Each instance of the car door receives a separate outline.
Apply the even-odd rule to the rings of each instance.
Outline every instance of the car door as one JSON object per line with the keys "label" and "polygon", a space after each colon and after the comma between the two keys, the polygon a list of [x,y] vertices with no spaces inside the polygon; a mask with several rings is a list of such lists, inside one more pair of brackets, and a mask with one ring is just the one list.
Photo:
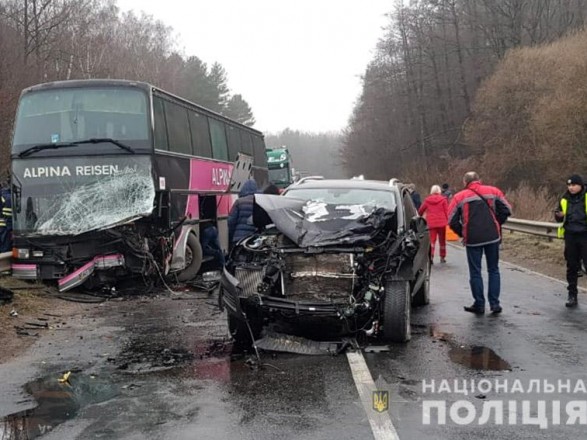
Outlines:
{"label": "car door", "polygon": [[402,199],[404,207],[405,222],[406,228],[413,229],[420,243],[415,258],[414,256],[413,272],[414,276],[424,273],[429,261],[430,241],[427,224],[423,217],[419,216],[408,191],[406,189],[403,193]]}

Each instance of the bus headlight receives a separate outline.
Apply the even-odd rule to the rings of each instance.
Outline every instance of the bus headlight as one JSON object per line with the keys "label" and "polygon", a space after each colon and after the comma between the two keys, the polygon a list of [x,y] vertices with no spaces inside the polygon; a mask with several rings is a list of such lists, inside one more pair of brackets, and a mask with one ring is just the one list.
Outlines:
{"label": "bus headlight", "polygon": [[29,249],[23,248],[18,248],[17,251],[17,258],[20,259],[27,259],[31,256],[30,255]]}
{"label": "bus headlight", "polygon": [[39,250],[35,250],[32,252],[32,256],[38,258],[42,258],[44,256],[44,252]]}

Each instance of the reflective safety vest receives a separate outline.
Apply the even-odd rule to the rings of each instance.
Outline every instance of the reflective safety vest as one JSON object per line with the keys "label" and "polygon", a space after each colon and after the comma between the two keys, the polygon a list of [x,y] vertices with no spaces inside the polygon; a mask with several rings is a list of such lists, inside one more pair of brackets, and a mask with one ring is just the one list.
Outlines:
{"label": "reflective safety vest", "polygon": [[[566,219],[566,217],[568,206],[568,200],[564,198],[562,198],[560,202],[560,203],[564,217],[562,222],[561,224],[558,228],[557,235],[560,239],[564,238],[565,231],[564,226],[563,226]],[[586,214],[587,212],[587,192],[585,195],[585,204]]]}

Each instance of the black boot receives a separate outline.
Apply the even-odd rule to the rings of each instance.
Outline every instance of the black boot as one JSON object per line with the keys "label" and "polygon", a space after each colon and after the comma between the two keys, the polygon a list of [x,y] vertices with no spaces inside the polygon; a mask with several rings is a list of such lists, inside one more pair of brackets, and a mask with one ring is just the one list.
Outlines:
{"label": "black boot", "polygon": [[578,305],[577,294],[578,293],[570,293],[569,292],[567,301],[565,305],[567,307],[575,307]]}

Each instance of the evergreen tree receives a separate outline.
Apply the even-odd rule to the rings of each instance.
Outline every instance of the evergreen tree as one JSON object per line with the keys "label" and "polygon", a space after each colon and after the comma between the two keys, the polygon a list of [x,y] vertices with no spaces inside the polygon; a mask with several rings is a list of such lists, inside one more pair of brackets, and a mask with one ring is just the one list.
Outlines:
{"label": "evergreen tree", "polygon": [[183,85],[184,90],[178,91],[179,94],[196,103],[212,110],[218,111],[219,105],[216,91],[210,79],[207,65],[195,55],[186,59],[183,75],[184,76]]}
{"label": "evergreen tree", "polygon": [[254,116],[250,107],[246,100],[244,100],[240,94],[236,94],[231,97],[228,101],[223,115],[239,122],[248,126],[252,126],[256,123]]}
{"label": "evergreen tree", "polygon": [[211,88],[210,92],[215,95],[216,107],[211,109],[220,113],[223,113],[224,109],[226,108],[230,91],[227,84],[227,74],[222,65],[216,62],[212,66],[208,78],[209,85]]}

